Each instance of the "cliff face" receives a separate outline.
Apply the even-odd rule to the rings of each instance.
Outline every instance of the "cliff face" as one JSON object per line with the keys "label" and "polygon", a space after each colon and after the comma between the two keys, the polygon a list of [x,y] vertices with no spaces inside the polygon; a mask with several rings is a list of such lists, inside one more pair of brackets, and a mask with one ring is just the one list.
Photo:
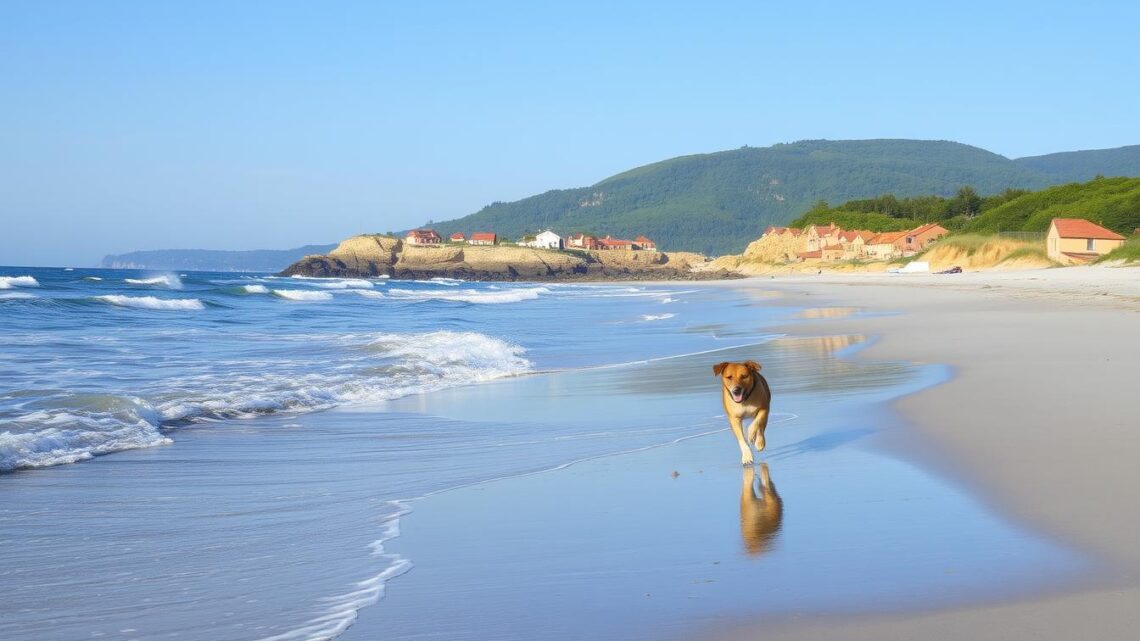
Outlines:
{"label": "cliff face", "polygon": [[726,272],[693,269],[705,266],[707,260],[699,254],[612,250],[596,252],[558,251],[509,246],[467,246],[461,245],[413,246],[387,236],[365,235],[346,239],[327,255],[308,255],[285,269],[281,274],[321,277],[371,277],[386,275],[396,278],[419,279],[438,277],[461,278],[471,280],[517,280],[706,279],[730,277]]}

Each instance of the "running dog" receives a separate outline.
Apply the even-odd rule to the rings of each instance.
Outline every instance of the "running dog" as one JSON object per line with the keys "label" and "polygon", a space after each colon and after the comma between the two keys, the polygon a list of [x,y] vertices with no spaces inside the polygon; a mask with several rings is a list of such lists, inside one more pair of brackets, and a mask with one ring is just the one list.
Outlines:
{"label": "running dog", "polygon": [[[742,465],[751,465],[754,459],[749,442],[753,444],[758,452],[763,450],[765,446],[764,434],[768,420],[771,396],[768,384],[760,373],[761,365],[755,361],[749,360],[742,363],[721,362],[713,366],[714,375],[719,376],[722,383],[722,402],[729,422],[740,448]],[[747,441],[743,428],[743,420],[752,419],[747,432]]]}

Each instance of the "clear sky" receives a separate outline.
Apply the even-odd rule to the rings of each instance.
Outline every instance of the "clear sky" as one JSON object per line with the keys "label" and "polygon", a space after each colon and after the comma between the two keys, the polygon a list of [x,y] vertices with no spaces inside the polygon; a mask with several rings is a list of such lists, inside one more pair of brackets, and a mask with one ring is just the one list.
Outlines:
{"label": "clear sky", "polygon": [[920,2],[567,2],[554,6],[541,2],[153,2],[0,0],[0,264],[87,266],[109,253],[162,248],[284,248],[466,215],[495,200],[513,200],[550,189],[588,185],[619,171],[672,156],[814,138],[915,138],[960,140],[1011,157],[1140,143],[1140,47],[1135,43],[1140,3],[958,2],[939,8]]}

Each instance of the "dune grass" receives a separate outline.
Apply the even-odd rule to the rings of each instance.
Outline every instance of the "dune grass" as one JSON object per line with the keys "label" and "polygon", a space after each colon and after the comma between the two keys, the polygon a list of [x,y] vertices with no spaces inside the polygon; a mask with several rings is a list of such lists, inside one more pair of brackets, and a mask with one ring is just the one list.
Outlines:
{"label": "dune grass", "polygon": [[1122,261],[1128,263],[1140,262],[1140,236],[1134,236],[1125,241],[1125,243],[1099,259],[1095,262]]}

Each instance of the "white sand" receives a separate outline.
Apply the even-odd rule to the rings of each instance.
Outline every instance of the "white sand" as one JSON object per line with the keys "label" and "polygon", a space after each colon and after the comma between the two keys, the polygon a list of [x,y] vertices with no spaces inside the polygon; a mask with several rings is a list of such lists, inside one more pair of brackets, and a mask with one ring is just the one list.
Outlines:
{"label": "white sand", "polygon": [[810,333],[854,332],[882,337],[859,357],[949,363],[956,374],[951,382],[899,400],[896,407],[918,434],[906,440],[914,454],[973,487],[998,510],[1080,548],[1103,562],[1105,569],[1095,584],[1066,586],[1061,592],[1025,601],[902,615],[844,616],[755,621],[707,635],[738,639],[974,639],[1128,639],[1140,637],[1140,268],[1085,267],[1018,272],[947,275],[834,275],[752,280],[756,287],[776,290],[805,305],[836,305],[905,313],[864,319],[821,320],[806,327]]}

